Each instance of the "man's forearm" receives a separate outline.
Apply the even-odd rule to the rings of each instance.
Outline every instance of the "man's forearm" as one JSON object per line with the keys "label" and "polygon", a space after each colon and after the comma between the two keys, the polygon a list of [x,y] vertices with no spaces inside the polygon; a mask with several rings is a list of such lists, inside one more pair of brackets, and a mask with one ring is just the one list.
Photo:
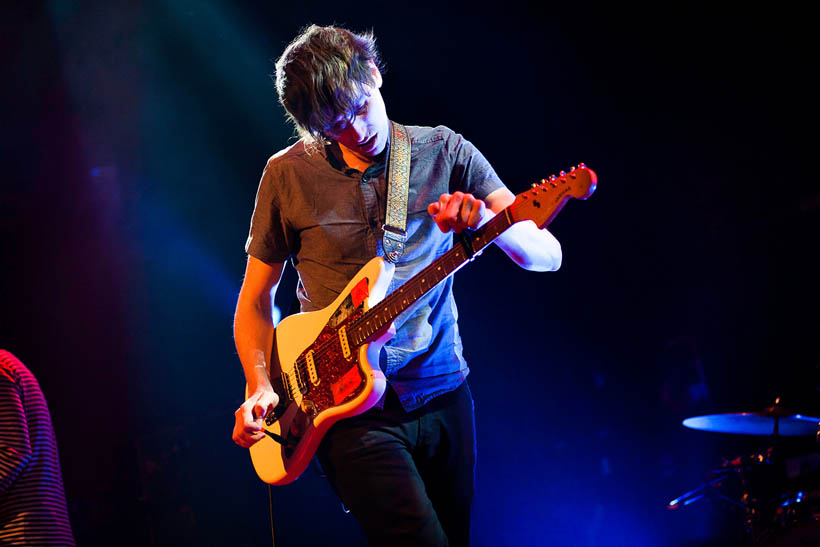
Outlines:
{"label": "man's forearm", "polygon": [[270,387],[269,369],[270,357],[270,352],[272,348],[274,328],[272,321],[270,304],[266,305],[261,303],[247,302],[240,296],[236,311],[234,327],[235,342],[238,355],[241,361],[250,393]]}
{"label": "man's forearm", "polygon": [[267,264],[249,255],[244,280],[240,291],[235,315],[234,330],[236,348],[244,370],[250,393],[263,389],[270,389],[269,367],[274,335],[272,312],[273,299],[284,269],[284,263]]}
{"label": "man's forearm", "polygon": [[[560,268],[562,257],[561,245],[555,237],[545,229],[539,229],[533,221],[529,220],[513,224],[496,239],[495,243],[517,264],[525,269],[533,271],[554,271]],[[515,197],[507,188],[503,187],[496,190],[486,197],[485,201],[486,205],[482,212],[481,224],[485,223],[496,214],[500,213],[507,207],[514,202]]]}
{"label": "man's forearm", "polygon": [[540,229],[531,221],[524,221],[513,224],[494,241],[514,262],[523,268],[532,271],[554,271],[559,269],[562,261],[562,252],[560,244],[556,238],[545,229]]}

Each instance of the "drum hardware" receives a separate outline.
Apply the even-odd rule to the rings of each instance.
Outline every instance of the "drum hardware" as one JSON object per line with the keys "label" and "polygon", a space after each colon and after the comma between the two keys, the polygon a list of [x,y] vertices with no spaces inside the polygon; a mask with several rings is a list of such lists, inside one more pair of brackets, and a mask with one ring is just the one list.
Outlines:
{"label": "drum hardware", "polygon": [[772,445],[760,452],[723,461],[720,467],[711,471],[710,480],[668,502],[667,508],[673,510],[684,507],[704,498],[716,499],[743,512],[743,522],[747,539],[753,545],[790,545],[782,542],[786,536],[810,537],[808,545],[820,545],[820,485],[815,489],[803,488],[812,480],[809,476],[820,475],[820,452],[815,455],[785,458],[775,450],[783,437],[801,437],[814,436],[820,444],[820,418],[803,415],[782,407],[778,398],[773,406],[758,411],[704,415],[684,419],[682,425],[692,429],[732,434],[765,436],[770,438]]}
{"label": "drum hardware", "polygon": [[684,507],[702,499],[709,499],[720,502],[740,512],[747,537],[751,540],[753,545],[759,545],[766,533],[760,522],[765,519],[764,515],[771,515],[775,510],[769,494],[776,477],[773,447],[760,452],[723,460],[720,467],[710,470],[711,478],[698,487],[679,496],[667,504],[668,509],[673,510]]}
{"label": "drum hardware", "polygon": [[731,505],[734,505],[742,509],[743,504],[723,494],[720,490],[729,476],[730,472],[725,470],[725,472],[697,487],[681,495],[668,503],[667,508],[671,510],[675,510],[689,505],[706,497],[715,497]]}

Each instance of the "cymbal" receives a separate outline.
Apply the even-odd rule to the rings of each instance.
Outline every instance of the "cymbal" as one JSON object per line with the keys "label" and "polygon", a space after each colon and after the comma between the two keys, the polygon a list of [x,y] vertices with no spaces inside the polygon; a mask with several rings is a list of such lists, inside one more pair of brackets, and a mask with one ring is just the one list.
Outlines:
{"label": "cymbal", "polygon": [[799,414],[779,406],[772,406],[757,412],[748,412],[716,414],[691,417],[683,420],[682,424],[686,427],[698,430],[726,433],[753,435],[775,435],[775,425],[779,436],[803,436],[816,435],[820,426],[820,418],[812,417]]}

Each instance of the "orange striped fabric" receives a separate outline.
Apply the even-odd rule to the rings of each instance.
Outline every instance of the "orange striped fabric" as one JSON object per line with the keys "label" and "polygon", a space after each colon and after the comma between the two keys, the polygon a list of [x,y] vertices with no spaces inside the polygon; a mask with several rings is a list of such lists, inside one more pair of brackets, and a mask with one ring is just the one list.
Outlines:
{"label": "orange striped fabric", "polygon": [[68,516],[55,435],[46,401],[35,377],[13,354],[0,349],[0,545],[23,545],[27,546],[50,545],[75,545]]}

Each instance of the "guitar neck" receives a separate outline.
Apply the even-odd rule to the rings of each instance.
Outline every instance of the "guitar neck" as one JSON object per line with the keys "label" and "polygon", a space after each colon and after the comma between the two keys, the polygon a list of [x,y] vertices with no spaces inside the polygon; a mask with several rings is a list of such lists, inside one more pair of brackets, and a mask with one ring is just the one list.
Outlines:
{"label": "guitar neck", "polygon": [[549,179],[542,179],[540,183],[534,183],[531,189],[516,196],[514,202],[481,227],[460,238],[453,247],[352,323],[347,332],[353,343],[358,346],[367,343],[381,335],[398,316],[438,284],[456,271],[517,221],[532,220],[538,228],[545,228],[559,212],[570,198],[587,199],[596,190],[597,176],[582,163],[567,172],[561,171],[559,176],[552,175]]}
{"label": "guitar neck", "polygon": [[508,208],[495,216],[481,227],[473,231],[467,236],[460,237],[453,247],[414,276],[355,321],[348,331],[348,335],[356,345],[365,344],[382,333],[398,316],[442,281],[454,273],[479,253],[514,223]]}

